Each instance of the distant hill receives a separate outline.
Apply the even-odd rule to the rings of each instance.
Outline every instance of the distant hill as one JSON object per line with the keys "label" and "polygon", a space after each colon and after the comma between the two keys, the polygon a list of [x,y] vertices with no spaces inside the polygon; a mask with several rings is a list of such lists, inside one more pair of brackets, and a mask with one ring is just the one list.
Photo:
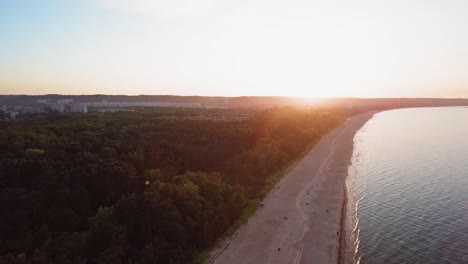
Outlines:
{"label": "distant hill", "polygon": [[104,95],[100,94],[92,95],[69,95],[50,94],[46,95],[0,95],[0,105],[36,105],[38,100],[49,99],[53,101],[64,99],[73,99],[75,103],[98,102],[106,101],[111,102],[160,102],[183,103],[198,103],[204,106],[229,107],[270,107],[286,105],[319,106],[338,106],[358,108],[386,109],[391,108],[410,107],[449,106],[468,106],[468,99],[449,99],[427,98],[372,98],[368,99],[360,98],[338,98],[316,99],[301,99],[286,97],[264,96],[222,97],[194,96],[158,95],[140,95],[136,96],[118,95]]}
{"label": "distant hill", "polygon": [[75,103],[98,102],[106,101],[113,102],[161,102],[184,103],[199,103],[207,106],[214,105],[212,106],[251,105],[282,105],[291,103],[291,99],[286,97],[216,97],[194,96],[157,95],[140,95],[136,96],[116,95],[103,95],[99,94],[93,95],[69,95],[50,94],[46,95],[0,95],[0,104],[5,105],[29,105],[36,104],[38,100],[49,99],[53,101],[64,99],[73,99]]}

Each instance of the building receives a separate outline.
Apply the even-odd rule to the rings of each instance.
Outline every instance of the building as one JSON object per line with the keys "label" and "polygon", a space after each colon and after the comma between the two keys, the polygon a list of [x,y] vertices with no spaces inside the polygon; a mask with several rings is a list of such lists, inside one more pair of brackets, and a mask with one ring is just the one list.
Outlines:
{"label": "building", "polygon": [[172,102],[113,102],[103,101],[101,102],[91,103],[87,103],[91,106],[95,107],[116,108],[139,107],[166,107],[187,108],[199,108],[203,106],[199,103],[194,103]]}
{"label": "building", "polygon": [[87,105],[85,104],[72,104],[70,107],[70,111],[73,112],[86,113],[88,112]]}
{"label": "building", "polygon": [[10,111],[9,114],[9,118],[11,119],[15,119],[19,116],[19,112],[17,111]]}
{"label": "building", "polygon": [[21,110],[20,109],[21,114],[32,113],[42,113],[46,112],[46,108],[43,106],[23,106]]}
{"label": "building", "polygon": [[45,104],[50,102],[50,99],[39,99],[35,102],[41,104]]}
{"label": "building", "polygon": [[69,104],[73,103],[74,100],[72,99],[61,99],[57,100],[57,103],[60,104]]}
{"label": "building", "polygon": [[52,111],[56,111],[62,113],[63,113],[65,108],[64,105],[65,104],[61,104],[57,103],[55,104],[50,104],[50,107]]}

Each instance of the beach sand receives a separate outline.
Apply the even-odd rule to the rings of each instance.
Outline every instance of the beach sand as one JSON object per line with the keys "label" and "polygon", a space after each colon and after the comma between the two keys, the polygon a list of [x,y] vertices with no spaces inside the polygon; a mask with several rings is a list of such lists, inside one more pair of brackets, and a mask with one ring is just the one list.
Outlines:
{"label": "beach sand", "polygon": [[239,229],[234,236],[228,239],[217,249],[212,252],[209,263],[226,264],[251,264],[272,263],[285,264],[312,263],[316,264],[327,263],[338,263],[340,259],[341,222],[346,197],[345,182],[353,151],[353,141],[355,133],[372,117],[374,113],[366,113],[351,117],[320,140],[307,155],[294,166],[281,180],[268,196],[263,201],[264,206],[259,208],[246,224]]}

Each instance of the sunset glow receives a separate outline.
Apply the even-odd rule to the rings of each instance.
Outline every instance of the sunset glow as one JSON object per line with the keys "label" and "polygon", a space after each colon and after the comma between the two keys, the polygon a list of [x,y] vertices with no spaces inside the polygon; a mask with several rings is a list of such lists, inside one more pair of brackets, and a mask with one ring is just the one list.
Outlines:
{"label": "sunset glow", "polygon": [[56,93],[79,94],[162,94],[235,96],[242,95],[276,95],[310,97],[352,96],[357,97],[468,97],[468,27],[467,4],[462,1],[451,0],[439,7],[440,1],[310,1],[300,0],[290,1],[274,0],[235,1],[145,0],[134,1],[120,0],[93,0],[71,1],[49,0],[45,1],[4,1],[0,5],[0,94],[33,94]]}

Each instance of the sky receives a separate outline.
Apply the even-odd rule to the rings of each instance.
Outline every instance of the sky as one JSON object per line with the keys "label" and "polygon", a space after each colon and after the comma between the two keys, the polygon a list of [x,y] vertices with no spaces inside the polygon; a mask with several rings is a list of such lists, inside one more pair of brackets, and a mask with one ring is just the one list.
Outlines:
{"label": "sky", "polygon": [[468,97],[468,2],[459,0],[201,0],[0,0],[0,94],[161,94],[235,96],[246,95],[265,95],[318,97]]}

